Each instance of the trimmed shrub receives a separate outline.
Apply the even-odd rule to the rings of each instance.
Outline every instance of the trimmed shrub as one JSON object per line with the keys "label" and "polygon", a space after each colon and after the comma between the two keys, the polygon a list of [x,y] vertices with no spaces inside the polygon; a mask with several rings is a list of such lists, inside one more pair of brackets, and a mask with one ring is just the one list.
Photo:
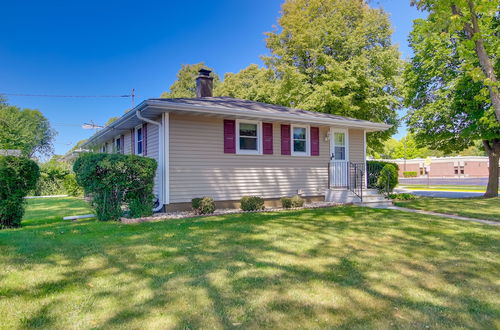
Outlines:
{"label": "trimmed shrub", "polygon": [[71,174],[66,175],[63,181],[63,185],[65,190],[68,195],[77,197],[83,195],[83,191],[82,187],[79,186],[76,179],[76,175],[73,173],[69,173]]}
{"label": "trimmed shrub", "polygon": [[302,207],[304,205],[305,201],[301,196],[297,195],[296,195],[291,198],[292,206],[293,207]]}
{"label": "trimmed shrub", "polygon": [[[396,175],[396,181],[398,177],[399,167],[397,164],[390,162],[370,160],[367,163],[367,184],[368,188],[373,188],[380,189],[378,182],[379,180],[380,174],[383,168],[387,165],[394,168]],[[397,186],[397,181],[396,184]]]}
{"label": "trimmed shrub", "polygon": [[377,186],[380,192],[381,191],[385,191],[388,193],[392,192],[398,183],[398,172],[396,168],[397,167],[392,166],[392,164],[386,164],[381,170],[377,179]]}
{"label": "trimmed shrub", "polygon": [[0,228],[19,227],[24,213],[24,198],[29,192],[35,188],[40,175],[39,167],[34,161],[24,157],[4,156],[0,156]]}
{"label": "trimmed shrub", "polygon": [[76,160],[73,167],[78,185],[83,187],[85,194],[92,197],[92,205],[95,210],[97,218],[102,221],[117,220],[123,215],[122,205],[126,203],[129,208],[129,216],[136,217],[151,216],[154,201],[153,188],[157,165],[155,159],[133,155],[94,153],[84,153]]}
{"label": "trimmed shrub", "polygon": [[403,173],[403,177],[408,178],[413,177],[417,177],[417,172],[415,171],[404,171]]}
{"label": "trimmed shrub", "polygon": [[399,193],[397,194],[390,194],[389,197],[390,199],[405,200],[415,200],[417,197],[415,195],[407,193]]}
{"label": "trimmed shrub", "polygon": [[279,200],[281,201],[282,208],[291,208],[292,206],[292,199],[289,197],[283,197]]}
{"label": "trimmed shrub", "polygon": [[205,197],[201,198],[193,198],[192,201],[192,207],[195,213],[198,214],[210,214],[215,212],[216,206],[214,201],[213,198],[208,197]]}
{"label": "trimmed shrub", "polygon": [[240,201],[240,206],[243,211],[251,211],[260,210],[264,209],[264,200],[262,197],[256,196],[243,196]]}

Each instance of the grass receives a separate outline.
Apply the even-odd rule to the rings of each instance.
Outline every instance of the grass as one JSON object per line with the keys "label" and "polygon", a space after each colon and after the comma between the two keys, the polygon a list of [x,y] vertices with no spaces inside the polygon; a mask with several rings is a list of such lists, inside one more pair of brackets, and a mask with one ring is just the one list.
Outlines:
{"label": "grass", "polygon": [[500,221],[500,197],[484,199],[486,198],[464,198],[460,199],[454,198],[445,198],[421,197],[411,201],[401,201],[394,203],[398,206],[431,211],[456,215],[487,220]]}
{"label": "grass", "polygon": [[500,328],[500,229],[496,227],[388,210],[351,207],[221,216],[129,225],[82,220],[73,223],[60,221],[60,216],[88,211],[81,201],[69,199],[30,200],[24,228],[0,231],[0,328],[48,328],[55,329],[96,328],[266,328],[279,329],[302,328]]}

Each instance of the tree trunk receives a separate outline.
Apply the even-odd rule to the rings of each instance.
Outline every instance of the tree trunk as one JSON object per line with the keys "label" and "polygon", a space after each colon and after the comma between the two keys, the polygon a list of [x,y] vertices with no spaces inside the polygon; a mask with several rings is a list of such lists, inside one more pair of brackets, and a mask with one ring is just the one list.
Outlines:
{"label": "tree trunk", "polygon": [[483,197],[487,198],[496,197],[498,196],[499,182],[499,170],[500,148],[500,139],[494,139],[490,141],[488,140],[483,140],[483,144],[488,155],[489,159],[489,174],[487,188],[485,193]]}

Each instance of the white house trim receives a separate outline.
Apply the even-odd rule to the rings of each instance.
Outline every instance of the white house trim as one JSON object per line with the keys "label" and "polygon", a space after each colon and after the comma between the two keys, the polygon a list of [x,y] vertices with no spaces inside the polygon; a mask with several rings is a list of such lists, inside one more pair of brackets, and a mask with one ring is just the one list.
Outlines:
{"label": "white house trim", "polygon": [[[263,154],[262,153],[263,148],[262,127],[262,121],[252,120],[243,120],[237,119],[236,122],[236,154],[259,155]],[[256,124],[257,126],[257,150],[241,150],[240,147],[240,129],[239,127],[240,123],[245,123]]]}
{"label": "white house trim", "polygon": [[[290,130],[291,130],[290,135],[291,151],[291,155],[294,156],[310,156],[310,142],[311,144],[310,136],[310,125],[303,124],[292,124]],[[305,128],[306,130],[306,139],[305,143],[306,151],[304,152],[295,152],[294,149],[294,138],[293,134],[294,128]]]}

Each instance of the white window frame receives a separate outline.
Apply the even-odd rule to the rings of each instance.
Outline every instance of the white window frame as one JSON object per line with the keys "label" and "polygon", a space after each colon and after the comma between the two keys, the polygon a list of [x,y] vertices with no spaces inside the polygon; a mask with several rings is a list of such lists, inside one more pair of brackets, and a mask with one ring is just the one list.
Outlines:
{"label": "white window frame", "polygon": [[[261,155],[262,153],[263,148],[262,133],[262,123],[261,121],[249,120],[236,120],[236,153],[238,154],[255,155]],[[257,124],[257,150],[244,150],[240,149],[240,123],[247,124],[245,123],[252,124]]]}
{"label": "white window frame", "polygon": [[[116,137],[115,138],[113,142],[113,149],[114,153],[122,153],[123,146],[123,142],[121,138],[121,135],[120,135]],[[119,139],[120,143],[120,150],[117,150],[117,146],[116,143]]]}
{"label": "white window frame", "polygon": [[[290,145],[291,151],[291,155],[294,156],[310,156],[310,142],[311,144],[310,135],[310,125],[292,124],[290,127],[290,141],[291,147]],[[304,152],[298,152],[294,151],[294,136],[293,134],[294,128],[305,128],[306,130],[306,136],[305,145],[306,151]]]}
{"label": "white window frame", "polygon": [[[137,126],[136,125],[134,132],[134,148],[135,146],[134,150],[136,155],[142,156],[144,152],[144,129],[142,124],[141,124]],[[142,137],[141,141],[140,141],[142,145],[141,148],[141,153],[138,152],[138,147],[139,143],[138,136],[138,130],[141,129],[141,133]]]}

